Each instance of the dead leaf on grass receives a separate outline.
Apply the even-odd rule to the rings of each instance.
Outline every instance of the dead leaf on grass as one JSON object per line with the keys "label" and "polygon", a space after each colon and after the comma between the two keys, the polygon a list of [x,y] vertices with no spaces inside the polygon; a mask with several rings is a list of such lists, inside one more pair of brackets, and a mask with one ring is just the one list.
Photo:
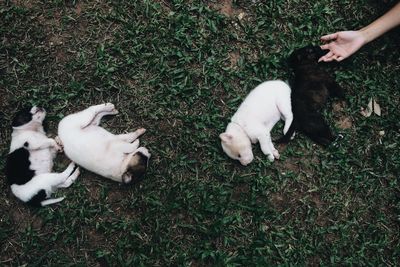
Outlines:
{"label": "dead leaf on grass", "polygon": [[365,117],[370,117],[373,111],[372,108],[373,110],[372,102],[372,98],[370,98],[369,102],[366,108],[361,108],[361,114]]}
{"label": "dead leaf on grass", "polygon": [[373,110],[376,115],[381,116],[381,110],[380,106],[376,101],[374,98],[373,103]]}
{"label": "dead leaf on grass", "polygon": [[381,116],[381,108],[377,101],[374,98],[370,98],[369,102],[366,108],[361,108],[361,112],[359,113],[365,117],[369,117],[374,113],[379,116]]}

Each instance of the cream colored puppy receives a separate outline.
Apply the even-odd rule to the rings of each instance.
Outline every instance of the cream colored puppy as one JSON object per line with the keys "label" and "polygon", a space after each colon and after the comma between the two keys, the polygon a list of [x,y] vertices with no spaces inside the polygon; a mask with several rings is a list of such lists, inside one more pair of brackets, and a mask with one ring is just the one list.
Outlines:
{"label": "cream colored puppy", "polygon": [[58,130],[58,134],[64,149],[65,154],[71,159],[79,165],[97,174],[115,181],[125,183],[129,183],[142,177],[146,170],[150,154],[145,147],[139,147],[139,142],[138,137],[144,133],[145,129],[141,128],[132,133],[116,135],[111,133],[99,126],[101,118],[106,115],[114,115],[118,113],[113,104],[108,103],[104,104],[92,106],[80,112],[69,115],[60,121]]}
{"label": "cream colored puppy", "polygon": [[220,134],[221,144],[224,151],[230,158],[237,160],[243,165],[247,165],[253,160],[253,156],[251,143],[255,143],[259,142],[263,153],[268,156],[268,160],[272,161],[276,158],[279,158],[279,153],[274,147],[271,139],[270,132],[276,123],[282,118],[285,119],[284,134],[287,132],[293,120],[290,95],[291,91],[289,86],[282,81],[277,80],[275,81],[268,81],[261,84],[251,91],[232,118],[225,132]]}

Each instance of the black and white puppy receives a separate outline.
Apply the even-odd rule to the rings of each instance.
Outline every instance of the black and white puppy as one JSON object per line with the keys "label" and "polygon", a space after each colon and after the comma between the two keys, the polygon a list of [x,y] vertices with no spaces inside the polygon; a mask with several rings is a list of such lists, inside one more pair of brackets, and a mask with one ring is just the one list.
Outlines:
{"label": "black and white puppy", "polygon": [[336,82],[331,75],[324,70],[318,60],[325,52],[318,46],[307,46],[294,51],[289,58],[289,65],[294,71],[295,76],[294,80],[291,84],[292,92],[291,96],[293,116],[293,121],[288,131],[278,142],[288,143],[296,130],[306,135],[318,144],[325,146],[329,145],[335,138],[330,128],[320,112],[327,102],[329,98],[334,97],[344,98],[344,91]]}
{"label": "black and white puppy", "polygon": [[101,118],[106,115],[114,115],[118,113],[113,104],[109,103],[92,106],[84,110],[67,116],[59,122],[58,135],[61,141],[66,155],[73,161],[79,165],[97,174],[115,181],[127,184],[135,180],[141,179],[144,175],[147,168],[148,161],[150,154],[145,147],[139,147],[139,142],[138,137],[144,133],[145,129],[141,128],[132,133],[115,135],[111,133],[99,126]]}
{"label": "black and white puppy", "polygon": [[79,169],[75,167],[75,163],[71,163],[63,173],[52,173],[53,161],[57,152],[62,150],[55,140],[47,137],[43,128],[43,121],[46,115],[46,111],[43,108],[35,107],[24,109],[18,112],[14,118],[12,124],[13,129],[10,150],[6,160],[5,173],[13,194],[22,201],[35,206],[44,206],[62,201],[65,197],[50,199],[51,194],[59,188],[64,188],[68,187],[75,181],[79,174]]}

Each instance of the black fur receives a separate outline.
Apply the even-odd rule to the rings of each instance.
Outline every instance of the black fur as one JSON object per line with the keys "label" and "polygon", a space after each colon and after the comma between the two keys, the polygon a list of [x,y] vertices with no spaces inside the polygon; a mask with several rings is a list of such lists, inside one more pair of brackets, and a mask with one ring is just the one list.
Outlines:
{"label": "black fur", "polygon": [[294,80],[291,84],[292,94],[291,92],[292,109],[294,119],[287,133],[277,142],[288,143],[295,130],[296,131],[302,132],[318,144],[325,146],[329,145],[335,138],[330,128],[319,111],[326,105],[327,100],[331,97],[337,97],[344,98],[344,91],[335,81],[330,74],[322,69],[322,63],[318,63],[318,59],[326,53],[318,46],[307,46],[294,51],[289,58],[289,65],[294,71],[295,76]]}
{"label": "black fur", "polygon": [[48,198],[47,197],[45,190],[42,189],[28,201],[26,203],[32,206],[36,207],[40,207],[42,206],[41,203],[43,201]]}
{"label": "black fur", "polygon": [[31,121],[32,119],[32,115],[34,115],[30,112],[31,108],[25,108],[17,112],[17,113],[14,118],[12,122],[12,127],[16,127],[21,126]]}
{"label": "black fur", "polygon": [[22,185],[30,181],[34,176],[35,172],[29,168],[31,163],[29,159],[30,154],[28,150],[24,148],[20,148],[15,150],[7,156],[5,168],[5,172],[7,179],[8,184],[11,185],[13,184]]}

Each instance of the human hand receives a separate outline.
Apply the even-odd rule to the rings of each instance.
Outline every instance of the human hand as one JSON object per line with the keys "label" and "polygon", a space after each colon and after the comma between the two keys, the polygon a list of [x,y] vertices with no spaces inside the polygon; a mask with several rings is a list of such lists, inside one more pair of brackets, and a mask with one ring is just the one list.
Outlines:
{"label": "human hand", "polygon": [[362,32],[363,31],[342,31],[336,33],[323,36],[321,38],[322,41],[327,43],[321,46],[321,49],[326,50],[331,50],[327,54],[321,57],[318,61],[319,63],[320,61],[329,62],[334,60],[341,61],[350,56],[362,47],[366,42],[366,40]]}

